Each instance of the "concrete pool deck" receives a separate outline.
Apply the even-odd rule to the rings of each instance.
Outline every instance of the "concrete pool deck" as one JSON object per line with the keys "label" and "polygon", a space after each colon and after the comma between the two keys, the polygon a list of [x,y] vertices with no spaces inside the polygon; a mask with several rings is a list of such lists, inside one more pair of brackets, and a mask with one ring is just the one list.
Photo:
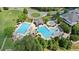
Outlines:
{"label": "concrete pool deck", "polygon": [[[14,31],[13,36],[14,36],[14,38],[19,38],[20,39],[20,38],[23,38],[23,36],[28,35],[29,32],[29,30],[31,26],[31,23],[28,22],[24,22],[20,24],[19,26],[16,28],[16,30]],[[24,23],[25,23],[26,26],[27,26],[27,24],[29,24],[29,26],[25,28],[22,28],[26,30],[24,33],[22,33],[18,31]],[[18,31],[18,32],[17,31]]]}
{"label": "concrete pool deck", "polygon": [[[24,22],[20,24],[16,29],[14,33],[13,32],[14,39],[17,38],[15,39],[19,38],[20,39],[27,35],[35,34],[38,35],[38,34],[41,35],[42,38],[46,40],[50,40],[50,39],[55,37],[58,36],[62,35],[62,32],[59,30],[58,25],[57,25],[53,27],[45,25],[47,24],[39,25],[37,28],[34,23]],[[25,25],[26,27],[28,23],[29,25],[29,27],[24,28],[21,30],[26,29],[28,29],[24,32],[26,33],[19,33],[17,32],[19,28],[22,28],[20,27],[24,24],[23,23],[27,23]],[[23,27],[24,27],[24,26],[23,25]]]}
{"label": "concrete pool deck", "polygon": [[[56,37],[56,36],[60,36],[63,32],[60,32],[59,28],[56,26],[56,27],[48,27],[45,23],[44,25],[41,25],[37,28],[37,31],[38,33],[37,34],[41,35],[42,38],[44,38],[45,40],[50,40],[52,38]],[[44,30],[44,27],[45,27],[46,31]],[[43,30],[40,28],[43,27]],[[39,30],[39,28],[42,30]],[[41,31],[44,31],[44,32],[41,32]],[[47,31],[47,33],[46,32]],[[48,31],[47,31],[48,30]],[[46,37],[45,37],[46,36]]]}
{"label": "concrete pool deck", "polygon": [[26,27],[27,30],[27,32],[30,27],[31,23],[26,22],[21,23],[18,27],[19,28],[16,28],[15,32],[21,34],[25,35],[24,34],[26,33],[18,32],[18,31],[24,23],[26,23],[26,25],[29,25],[28,30]]}
{"label": "concrete pool deck", "polygon": [[[48,30],[50,29],[46,26],[48,25],[43,24],[45,25],[40,25],[37,29],[38,34],[37,32],[37,34],[41,35],[41,37],[47,40],[51,39],[50,38],[50,37],[47,38],[43,36],[46,34],[42,32],[40,32],[38,28],[42,29],[40,28],[43,27],[44,32],[45,30],[44,29]],[[50,34],[50,33],[49,32],[49,34]]]}

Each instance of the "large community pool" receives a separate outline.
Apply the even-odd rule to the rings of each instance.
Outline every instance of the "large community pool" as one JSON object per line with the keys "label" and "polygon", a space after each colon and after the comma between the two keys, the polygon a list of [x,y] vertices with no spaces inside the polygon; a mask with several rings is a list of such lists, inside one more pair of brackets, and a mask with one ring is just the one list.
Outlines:
{"label": "large community pool", "polygon": [[40,34],[41,34],[42,37],[46,39],[47,39],[55,35],[55,33],[59,30],[57,29],[50,29],[46,26],[41,26],[37,28],[37,32]]}
{"label": "large community pool", "polygon": [[25,34],[27,31],[30,25],[29,23],[25,22],[21,24],[17,30],[16,33]]}
{"label": "large community pool", "polygon": [[[37,32],[37,34],[41,35],[41,37],[47,40],[51,39],[51,37],[55,37],[57,35],[55,34],[59,32],[59,28],[55,27],[57,28],[52,27],[48,27],[48,26],[44,24],[45,25],[39,25],[39,26],[35,28]],[[24,35],[31,33],[30,31],[33,29],[33,26],[31,26],[32,24],[27,22],[23,22],[25,23],[20,24],[16,30],[15,31],[14,35],[16,35],[16,37],[26,36]]]}

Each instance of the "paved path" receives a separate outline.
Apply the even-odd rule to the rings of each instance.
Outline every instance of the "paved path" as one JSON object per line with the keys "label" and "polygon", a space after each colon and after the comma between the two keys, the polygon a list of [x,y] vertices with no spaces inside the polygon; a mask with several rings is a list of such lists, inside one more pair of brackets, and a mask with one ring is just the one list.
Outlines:
{"label": "paved path", "polygon": [[7,37],[5,37],[2,45],[0,50],[3,50],[5,43],[7,39]]}
{"label": "paved path", "polygon": [[79,41],[75,41],[75,42],[72,41],[73,44],[75,44],[79,43]]}

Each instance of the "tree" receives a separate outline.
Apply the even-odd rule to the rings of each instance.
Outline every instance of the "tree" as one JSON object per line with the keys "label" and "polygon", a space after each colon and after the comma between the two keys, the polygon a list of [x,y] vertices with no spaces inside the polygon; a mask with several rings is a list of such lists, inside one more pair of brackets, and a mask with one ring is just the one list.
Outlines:
{"label": "tree", "polygon": [[6,7],[3,7],[4,10],[8,10],[10,8]]}
{"label": "tree", "polygon": [[35,39],[36,44],[36,48],[35,51],[43,51],[44,49],[43,45],[40,44],[39,39]]}
{"label": "tree", "polygon": [[5,28],[4,31],[4,36],[6,36],[10,38],[11,36],[12,38],[12,34],[15,28],[10,26],[9,26]]}
{"label": "tree", "polygon": [[79,35],[79,24],[77,24],[73,26],[72,29],[72,34],[74,34]]}
{"label": "tree", "polygon": [[43,17],[44,22],[47,23],[50,19],[50,17],[48,16],[44,16],[46,17]]}
{"label": "tree", "polygon": [[59,39],[60,38],[57,38],[52,40],[53,46],[52,50],[58,50],[59,48],[59,41],[58,43]]}
{"label": "tree", "polygon": [[0,13],[2,11],[0,7]]}
{"label": "tree", "polygon": [[42,47],[44,51],[45,47],[46,49],[48,45],[47,44],[47,40],[45,40],[40,37],[39,37],[36,39],[38,42]]}
{"label": "tree", "polygon": [[23,12],[24,14],[28,14],[28,12],[26,8],[24,8]]}
{"label": "tree", "polygon": [[[36,41],[36,39],[29,35],[30,36],[25,36],[21,41],[17,41],[19,42],[17,45],[15,41],[15,50],[20,50],[24,51],[22,50],[29,51],[39,51],[43,50],[43,49],[40,43]],[[21,42],[23,43],[20,43]],[[22,47],[23,47],[23,48],[22,49]]]}
{"label": "tree", "polygon": [[52,50],[53,46],[53,44],[51,40],[48,40],[48,47],[46,47],[50,50]]}
{"label": "tree", "polygon": [[53,44],[53,48],[51,49],[55,51],[59,49],[59,45],[58,41],[55,41]]}
{"label": "tree", "polygon": [[71,49],[72,43],[69,39],[68,41],[68,45],[66,49],[69,49],[67,50]]}
{"label": "tree", "polygon": [[58,24],[61,24],[59,23],[63,22],[63,20],[59,15],[56,19]]}
{"label": "tree", "polygon": [[67,23],[62,22],[61,21],[60,26],[64,31],[64,32],[69,33],[70,31],[70,29],[69,25],[65,24]]}
{"label": "tree", "polygon": [[71,47],[71,41],[69,39],[65,39],[63,38],[59,40],[59,46],[65,48],[66,49],[70,49]]}
{"label": "tree", "polygon": [[64,8],[64,13],[67,13],[69,10],[66,8],[68,7]]}
{"label": "tree", "polygon": [[48,47],[46,47],[50,50],[56,51],[59,47],[59,44],[57,40],[53,39],[52,40],[48,40]]}
{"label": "tree", "polygon": [[45,12],[49,11],[52,11],[54,9],[50,7],[32,7],[30,8],[35,9],[39,11],[45,11],[43,12],[47,11]]}
{"label": "tree", "polygon": [[23,20],[26,19],[26,15],[24,14],[21,15],[17,17],[19,17],[19,20]]}
{"label": "tree", "polygon": [[74,41],[78,41],[79,39],[79,35],[71,35],[70,38],[70,40]]}
{"label": "tree", "polygon": [[22,15],[18,16],[17,23],[20,22],[24,21],[26,19],[26,15],[24,14],[20,14]]}
{"label": "tree", "polygon": [[50,7],[32,7],[30,8],[35,9],[39,11],[45,11],[43,12],[54,11],[58,11],[59,7],[54,7],[56,8]]}
{"label": "tree", "polygon": [[14,45],[14,50],[19,51],[24,51],[25,49],[25,40],[17,40]]}

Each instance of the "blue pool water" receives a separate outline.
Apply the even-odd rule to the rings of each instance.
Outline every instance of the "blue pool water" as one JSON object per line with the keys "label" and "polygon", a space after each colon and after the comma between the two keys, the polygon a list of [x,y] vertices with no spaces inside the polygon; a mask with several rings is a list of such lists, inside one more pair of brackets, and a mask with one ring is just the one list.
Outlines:
{"label": "blue pool water", "polygon": [[53,34],[54,36],[54,31],[50,31],[46,26],[41,26],[43,27],[38,27],[37,31],[42,34],[45,38],[48,38],[52,36]]}
{"label": "blue pool water", "polygon": [[26,23],[23,23],[16,32],[19,33],[24,34],[27,30],[29,28],[30,24]]}
{"label": "blue pool water", "polygon": [[50,29],[51,33],[53,33],[53,36],[57,31],[58,33],[58,28],[54,28],[56,29]]}

